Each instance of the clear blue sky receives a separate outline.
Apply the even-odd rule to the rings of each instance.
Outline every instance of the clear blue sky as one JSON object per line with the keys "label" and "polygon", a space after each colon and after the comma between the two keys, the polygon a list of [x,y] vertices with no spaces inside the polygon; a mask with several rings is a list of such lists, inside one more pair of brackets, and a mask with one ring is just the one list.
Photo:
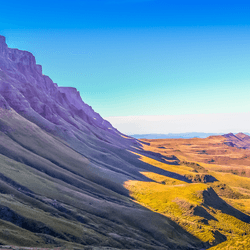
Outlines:
{"label": "clear blue sky", "polygon": [[197,114],[230,113],[250,112],[250,4],[245,1],[208,1],[124,0],[38,1],[27,1],[1,1],[0,34],[6,36],[8,46],[30,51],[35,55],[38,64],[42,64],[44,73],[60,86],[72,86],[78,89],[84,101],[90,105],[104,117],[113,116],[170,115]]}

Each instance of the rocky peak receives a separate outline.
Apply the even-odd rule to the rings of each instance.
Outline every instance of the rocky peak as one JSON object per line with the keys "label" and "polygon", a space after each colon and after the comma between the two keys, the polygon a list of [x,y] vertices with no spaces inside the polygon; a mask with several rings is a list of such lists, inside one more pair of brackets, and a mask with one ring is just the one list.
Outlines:
{"label": "rocky peak", "polygon": [[6,38],[5,37],[0,35],[0,45],[4,45],[7,46],[6,42]]}
{"label": "rocky peak", "polygon": [[6,38],[4,36],[0,35],[0,44],[5,43],[6,45]]}
{"label": "rocky peak", "polygon": [[[36,62],[35,58],[31,52],[10,48],[7,46],[5,37],[4,36],[0,36],[0,57],[2,57],[2,65],[13,71],[13,66],[19,71],[23,74],[30,74],[30,73],[34,75],[34,73],[38,72],[41,76],[42,74],[42,69],[41,65],[37,65]],[[9,65],[12,64],[11,66]]]}
{"label": "rocky peak", "polygon": [[7,46],[5,37],[0,35],[0,56],[6,56],[7,54],[8,47]]}
{"label": "rocky peak", "polygon": [[227,133],[229,134],[224,134],[223,137],[224,137],[231,140],[239,140],[239,139],[236,135],[232,133]]}
{"label": "rocky peak", "polygon": [[239,138],[245,140],[243,139],[248,139],[249,141],[250,137],[250,136],[241,132],[239,133],[238,133],[235,135]]}
{"label": "rocky peak", "polygon": [[34,67],[32,66],[36,65],[36,61],[35,58],[32,53],[28,52],[29,51],[24,51],[16,49],[9,49],[9,60],[10,58],[13,62],[18,63],[20,62],[21,63],[24,65],[28,65]]}
{"label": "rocky peak", "polygon": [[230,137],[234,137],[235,135],[233,133],[230,133],[222,135],[227,138]]}

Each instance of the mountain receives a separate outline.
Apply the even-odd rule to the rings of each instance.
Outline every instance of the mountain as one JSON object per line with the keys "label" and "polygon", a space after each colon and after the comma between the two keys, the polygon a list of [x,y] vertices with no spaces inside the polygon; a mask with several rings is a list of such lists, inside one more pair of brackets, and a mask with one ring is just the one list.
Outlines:
{"label": "mountain", "polygon": [[[123,134],[116,129],[82,100],[79,92],[73,87],[60,87],[47,76],[43,75],[41,66],[36,64],[35,58],[30,52],[8,48],[4,37],[0,36],[0,249],[28,249],[32,248],[61,249],[148,249],[152,250],[183,249],[191,250],[212,249],[248,249],[250,240],[250,153],[249,148],[250,136],[244,133],[219,135],[211,135],[205,138],[177,139],[137,139]],[[203,135],[191,133],[191,137]]]}
{"label": "mountain", "polygon": [[170,164],[178,164],[178,159],[165,157],[143,150],[143,144],[134,138],[121,133],[105,120],[88,105],[83,102],[78,91],[71,87],[60,87],[47,76],[43,75],[41,65],[37,65],[35,58],[30,52],[8,48],[4,37],[0,35],[0,218],[0,245],[10,245],[34,247],[58,247],[65,249],[200,249],[209,245],[193,235],[169,218],[146,207],[133,199],[127,186],[128,181],[149,182],[153,180],[142,173],[147,172],[153,172],[171,177],[189,184],[189,179],[182,175],[159,168],[151,164],[143,162],[138,154],[149,155],[155,160],[164,161]]}
{"label": "mountain", "polygon": [[222,136],[226,138],[226,139],[224,143],[230,146],[245,149],[250,149],[250,136],[246,134],[242,133],[238,133],[234,135],[233,133],[228,133],[230,134],[226,134]]}
{"label": "mountain", "polygon": [[209,133],[196,132],[192,132],[188,133],[180,133],[174,134],[176,133],[162,134],[134,134],[130,136],[139,139],[167,139],[167,138],[171,139],[184,138],[188,139],[193,138],[205,138],[212,135],[222,135],[219,133]]}

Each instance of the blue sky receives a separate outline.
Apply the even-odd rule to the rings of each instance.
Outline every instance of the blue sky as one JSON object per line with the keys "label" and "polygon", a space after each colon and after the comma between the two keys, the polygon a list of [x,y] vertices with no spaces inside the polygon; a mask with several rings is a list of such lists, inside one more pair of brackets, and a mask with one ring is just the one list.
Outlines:
{"label": "blue sky", "polygon": [[[120,0],[44,1],[27,1],[5,1],[1,4],[0,27],[0,34],[6,36],[8,46],[30,51],[35,55],[37,62],[43,66],[43,73],[49,76],[60,86],[72,86],[78,89],[84,101],[90,105],[104,117],[119,116],[160,116],[198,114],[235,113],[248,113],[250,109],[249,95],[250,91],[250,14],[250,4],[245,1],[205,1]],[[208,132],[209,127],[200,131]]]}

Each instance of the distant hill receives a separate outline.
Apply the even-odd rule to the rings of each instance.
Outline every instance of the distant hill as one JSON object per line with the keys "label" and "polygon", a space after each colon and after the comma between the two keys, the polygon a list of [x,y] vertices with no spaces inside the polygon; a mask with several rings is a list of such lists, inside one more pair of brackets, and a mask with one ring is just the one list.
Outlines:
{"label": "distant hill", "polygon": [[193,132],[189,132],[187,133],[180,133],[176,134],[172,133],[164,134],[139,134],[129,135],[132,137],[139,139],[167,139],[184,138],[188,139],[193,138],[205,138],[212,135],[223,135],[223,133],[211,133]]}
{"label": "distant hill", "polygon": [[223,135],[227,140],[224,143],[229,146],[239,148],[246,149],[250,149],[250,138],[249,134],[245,133],[240,133],[236,134],[231,133]]}

